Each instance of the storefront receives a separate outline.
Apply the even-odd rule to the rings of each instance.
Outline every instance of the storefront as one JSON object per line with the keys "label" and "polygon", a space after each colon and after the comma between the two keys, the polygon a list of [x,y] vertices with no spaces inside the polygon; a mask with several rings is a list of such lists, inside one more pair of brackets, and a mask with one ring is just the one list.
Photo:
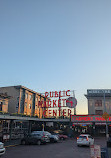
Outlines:
{"label": "storefront", "polygon": [[10,126],[11,122],[11,120],[0,120],[0,141],[5,142],[9,141],[10,139],[10,134],[11,136],[11,140],[14,140],[19,139],[24,137],[24,134],[28,132],[28,126],[29,126],[27,121],[25,122],[26,121],[15,120],[12,122],[12,126]]}
{"label": "storefront", "polygon": [[108,132],[111,133],[111,116],[109,117],[107,121],[101,116],[99,115],[74,115],[72,116],[71,117],[71,118],[73,129],[75,132],[76,133],[88,133],[94,135],[105,135],[106,131],[106,123],[108,126]]}

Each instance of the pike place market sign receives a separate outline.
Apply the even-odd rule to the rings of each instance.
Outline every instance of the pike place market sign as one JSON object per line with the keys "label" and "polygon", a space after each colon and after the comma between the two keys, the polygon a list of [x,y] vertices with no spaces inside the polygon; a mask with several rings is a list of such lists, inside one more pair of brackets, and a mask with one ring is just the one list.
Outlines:
{"label": "pike place market sign", "polygon": [[[102,116],[98,115],[72,115],[71,117],[71,121],[74,122],[106,122],[106,121]],[[110,122],[111,120],[111,116],[109,116],[109,119],[108,117],[107,122]]]}
{"label": "pike place market sign", "polygon": [[56,92],[58,91],[50,92],[45,92],[45,98],[47,98],[47,101],[42,101],[42,100],[38,102],[38,107],[43,108],[43,111],[42,116],[47,117],[53,117],[51,116],[55,117],[59,116],[59,118],[62,114],[62,116],[66,116],[70,117],[72,112],[71,108],[72,109],[75,108],[77,104],[77,101],[75,97],[74,98],[74,94],[71,98],[71,92],[73,91],[68,90],[66,91],[62,91]]}

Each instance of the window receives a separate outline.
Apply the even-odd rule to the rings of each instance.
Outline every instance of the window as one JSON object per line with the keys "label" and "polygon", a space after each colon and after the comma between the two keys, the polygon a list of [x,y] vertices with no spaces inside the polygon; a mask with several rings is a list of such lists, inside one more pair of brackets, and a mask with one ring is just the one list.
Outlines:
{"label": "window", "polygon": [[108,110],[110,110],[109,102],[105,102],[105,105]]}
{"label": "window", "polygon": [[25,99],[29,98],[28,97],[28,93],[25,94]]}
{"label": "window", "polygon": [[31,109],[31,104],[29,104],[29,109]]}
{"label": "window", "polygon": [[36,96],[36,101],[37,103],[38,99]]}
{"label": "window", "polygon": [[103,110],[96,110],[95,113],[97,115],[103,115]]}
{"label": "window", "polygon": [[95,103],[95,107],[102,107],[102,100],[96,100]]}
{"label": "window", "polygon": [[94,138],[91,136],[87,136],[92,139]]}
{"label": "window", "polygon": [[27,103],[25,103],[25,107],[27,108]]}
{"label": "window", "polygon": [[37,104],[35,107],[36,111],[37,109]]}
{"label": "window", "polygon": [[79,138],[86,139],[87,139],[87,136],[79,136]]}
{"label": "window", "polygon": [[2,111],[2,104],[0,104],[0,111]]}
{"label": "window", "polygon": [[92,100],[89,100],[89,106],[93,106],[93,104]]}
{"label": "window", "polygon": [[3,101],[2,104],[5,105],[6,105],[6,101]]}
{"label": "window", "polygon": [[29,97],[30,101],[32,99],[32,95],[30,95]]}

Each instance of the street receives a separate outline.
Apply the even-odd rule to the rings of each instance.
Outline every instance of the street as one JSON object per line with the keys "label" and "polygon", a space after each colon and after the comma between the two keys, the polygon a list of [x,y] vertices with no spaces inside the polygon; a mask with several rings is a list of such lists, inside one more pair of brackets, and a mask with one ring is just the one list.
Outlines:
{"label": "street", "polygon": [[[6,148],[6,152],[4,156],[1,157],[6,158],[38,158],[36,157],[43,158],[75,158],[90,158],[90,148],[85,146],[79,147],[76,144],[76,139],[68,139],[70,140],[61,141],[57,143],[55,143],[43,145],[37,146],[39,145],[19,145],[14,147],[10,147]],[[102,138],[95,138],[95,144],[101,145],[101,147],[105,147],[106,145],[106,143],[105,138],[101,137]]]}

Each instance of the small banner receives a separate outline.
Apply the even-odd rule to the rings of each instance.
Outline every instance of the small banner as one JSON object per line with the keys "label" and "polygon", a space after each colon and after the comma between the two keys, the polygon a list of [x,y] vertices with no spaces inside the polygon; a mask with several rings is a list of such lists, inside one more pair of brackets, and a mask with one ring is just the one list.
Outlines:
{"label": "small banner", "polygon": [[101,152],[100,145],[91,145],[90,148],[91,154],[91,158],[101,158]]}

